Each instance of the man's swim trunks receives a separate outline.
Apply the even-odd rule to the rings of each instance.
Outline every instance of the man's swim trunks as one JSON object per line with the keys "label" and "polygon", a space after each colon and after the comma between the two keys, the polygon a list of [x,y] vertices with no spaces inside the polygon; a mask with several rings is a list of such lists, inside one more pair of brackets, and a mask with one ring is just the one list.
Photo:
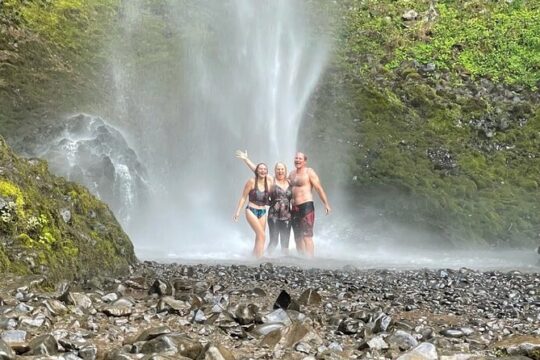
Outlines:
{"label": "man's swim trunks", "polygon": [[292,225],[295,236],[295,238],[302,237],[313,237],[313,229],[315,218],[315,214],[314,203],[311,201],[298,205],[293,205],[291,210],[292,218]]}

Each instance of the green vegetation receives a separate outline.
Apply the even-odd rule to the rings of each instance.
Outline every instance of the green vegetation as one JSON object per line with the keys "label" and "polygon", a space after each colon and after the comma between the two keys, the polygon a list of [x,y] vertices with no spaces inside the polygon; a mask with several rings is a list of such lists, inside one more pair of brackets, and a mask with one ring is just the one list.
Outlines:
{"label": "green vegetation", "polygon": [[104,72],[106,50],[103,46],[117,15],[118,0],[94,0],[90,1],[72,0],[46,1],[5,0],[0,5],[0,109],[0,132],[5,136],[11,136],[17,133],[22,133],[34,123],[45,121],[75,109],[80,110],[98,105],[103,100],[105,77]]}
{"label": "green vegetation", "polygon": [[42,161],[21,159],[15,156],[0,137],[0,163],[2,170],[0,177],[0,213],[0,270],[24,274],[37,273],[46,275],[49,281],[61,279],[84,278],[97,275],[124,273],[136,262],[132,244],[106,205],[92,196],[85,188],[49,174],[46,164]]}
{"label": "green vegetation", "polygon": [[[428,0],[410,1],[405,0],[393,1],[348,1],[341,3],[342,18],[345,22],[340,38],[341,60],[352,66],[365,75],[374,63],[388,70],[395,70],[405,61],[416,61],[422,64],[434,63],[439,71],[449,71],[452,75],[466,74],[475,79],[484,77],[496,82],[526,86],[533,90],[538,88],[540,77],[540,5],[535,1],[522,0],[508,1],[488,1],[478,0],[456,1],[449,0],[436,2]],[[410,20],[403,20],[402,16],[409,10],[414,10],[419,16]]]}
{"label": "green vegetation", "polygon": [[[523,246],[536,245],[540,234],[538,175],[540,171],[540,108],[536,92],[540,79],[540,7],[534,2],[440,1],[436,3],[428,1],[351,1],[337,4],[337,18],[345,20],[342,31],[336,34],[337,54],[313,102],[313,126],[303,140],[321,162],[320,166],[326,174],[336,174],[355,196],[357,206],[376,207],[389,220],[433,231],[460,247],[485,244]],[[405,20],[401,17],[411,9],[418,13],[416,20]]]}

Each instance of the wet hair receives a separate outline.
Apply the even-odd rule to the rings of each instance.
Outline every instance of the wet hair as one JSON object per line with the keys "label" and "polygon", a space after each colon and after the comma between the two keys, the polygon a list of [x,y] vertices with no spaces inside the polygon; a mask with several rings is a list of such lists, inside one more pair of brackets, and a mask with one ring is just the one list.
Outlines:
{"label": "wet hair", "polygon": [[[268,168],[266,164],[264,163],[259,163],[255,168],[254,172],[255,174],[255,189],[257,189],[257,184],[259,176],[258,173],[260,166],[265,166]],[[268,177],[266,176],[264,179],[265,192],[267,193],[268,191],[268,186],[267,181]]]}
{"label": "wet hair", "polygon": [[301,152],[297,152],[297,154],[302,154],[305,162],[306,160],[307,162],[308,158],[307,155]]}

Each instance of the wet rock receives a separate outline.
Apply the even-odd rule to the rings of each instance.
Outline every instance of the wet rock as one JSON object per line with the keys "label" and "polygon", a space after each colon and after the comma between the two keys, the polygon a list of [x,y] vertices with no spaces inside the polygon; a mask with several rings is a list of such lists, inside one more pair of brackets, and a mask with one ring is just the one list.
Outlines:
{"label": "wet rock", "polygon": [[279,343],[282,338],[282,333],[281,329],[275,329],[266,334],[263,338],[260,343],[261,346],[267,346],[272,349]]}
{"label": "wet rock", "polygon": [[386,339],[387,343],[391,346],[394,346],[398,348],[402,351],[408,350],[418,345],[418,341],[410,334],[404,331],[400,330],[396,330],[393,334]]}
{"label": "wet rock", "polygon": [[[200,356],[204,344],[223,345],[237,358],[266,358],[303,359],[307,356],[315,356],[319,359],[380,358],[428,359],[436,357],[437,351],[449,359],[460,359],[473,356],[487,359],[494,354],[534,358],[536,348],[527,345],[540,335],[539,297],[540,281],[536,273],[491,271],[483,272],[469,269],[419,270],[361,270],[352,268],[347,271],[296,268],[277,266],[268,267],[194,265],[192,275],[181,283],[177,281],[186,267],[182,265],[143,262],[128,279],[108,279],[100,282],[103,290],[97,290],[86,282],[69,284],[73,289],[86,289],[78,293],[62,288],[62,304],[55,300],[56,294],[43,294],[29,285],[17,285],[15,290],[4,290],[0,278],[0,325],[0,338],[13,340],[9,344],[17,354],[29,352],[28,339],[40,334],[49,334],[58,340],[60,353],[50,359],[166,359],[187,357],[182,351],[194,344],[196,348],[188,357],[193,358]],[[177,283],[173,296],[147,295],[146,278],[159,279],[166,283]],[[289,286],[286,290],[291,302],[286,310],[280,307],[270,311],[283,289],[284,282]],[[303,312],[291,310],[292,298],[301,298]],[[130,309],[131,315],[118,316],[105,308]],[[261,272],[265,277],[265,283],[256,282],[252,274]],[[311,302],[315,293],[308,289],[316,289],[321,300],[318,306]],[[130,279],[141,286],[126,286]],[[261,290],[253,291],[255,282]],[[419,341],[432,343],[416,345]],[[503,340],[514,342],[503,345]]]}
{"label": "wet rock", "polygon": [[284,290],[282,290],[277,299],[274,305],[274,309],[278,309],[280,308],[286,310],[288,309],[293,310],[299,311],[300,309],[298,303],[295,302],[288,293]]}
{"label": "wet rock", "polygon": [[460,329],[456,329],[448,328],[450,329],[445,329],[440,332],[441,334],[441,335],[452,338],[459,338],[464,336],[464,332]]}
{"label": "wet rock", "polygon": [[499,342],[495,344],[495,348],[500,349],[504,351],[508,354],[514,356],[526,356],[534,360],[540,360],[540,336],[518,336],[516,337],[507,339]]}
{"label": "wet rock", "polygon": [[91,308],[93,304],[92,301],[86,294],[77,292],[72,292],[68,291],[58,299],[66,304],[76,306],[87,310]]}
{"label": "wet rock", "polygon": [[192,311],[192,313],[191,322],[196,323],[202,324],[203,323],[207,320],[207,317],[203,310],[199,309]]}
{"label": "wet rock", "polygon": [[0,316],[0,330],[10,330],[15,329],[15,328],[17,325],[17,321],[15,318],[9,317]]}
{"label": "wet rock", "polygon": [[61,302],[59,300],[53,299],[49,299],[44,301],[44,306],[48,309],[51,314],[56,316],[65,314],[68,310],[66,306]]}
{"label": "wet rock", "polygon": [[387,349],[390,347],[388,345],[381,336],[377,336],[367,341],[367,344],[371,350],[375,350],[379,351],[382,350]]}
{"label": "wet rock", "polygon": [[57,340],[53,336],[48,334],[44,334],[36,337],[30,341],[29,346],[30,350],[24,355],[53,355],[57,354],[59,349]]}
{"label": "wet rock", "polygon": [[267,323],[258,325],[253,328],[250,332],[252,334],[256,337],[264,336],[273,331],[278,330],[279,330],[285,327],[284,323],[279,322],[277,323]]}
{"label": "wet rock", "polygon": [[177,314],[182,316],[188,314],[191,307],[191,304],[185,301],[177,300],[172,297],[168,296],[163,296],[158,302],[157,307],[158,312],[168,311],[166,312]]}
{"label": "wet rock", "polygon": [[173,288],[170,283],[167,282],[157,278],[148,290],[148,294],[151,295],[156,294],[160,296],[173,296],[174,294]]}
{"label": "wet rock", "polygon": [[109,316],[118,317],[128,316],[132,314],[132,308],[127,306],[117,305],[109,305],[111,306],[107,306],[101,311],[104,313]]}
{"label": "wet rock", "polygon": [[308,289],[303,292],[300,296],[298,300],[298,303],[305,306],[320,305],[322,300],[321,296],[315,291],[311,289]]}
{"label": "wet rock", "polygon": [[223,346],[219,344],[215,345],[209,342],[204,348],[200,355],[197,358],[197,360],[235,360],[235,358],[229,350]]}
{"label": "wet rock", "polygon": [[78,355],[81,359],[86,360],[95,360],[97,357],[97,346],[96,346],[92,344],[88,344],[80,348],[78,352]]}
{"label": "wet rock", "polygon": [[9,345],[4,342],[4,341],[0,339],[0,359],[5,360],[13,360],[16,358],[14,352]]}
{"label": "wet rock", "polygon": [[237,322],[241,325],[247,325],[255,322],[256,319],[258,315],[258,308],[256,305],[252,304],[247,304],[249,305],[239,305],[236,309],[235,314],[235,318]]}
{"label": "wet rock", "polygon": [[389,327],[392,321],[391,317],[383,313],[376,317],[376,318],[373,323],[373,331],[374,333],[385,332]]}
{"label": "wet rock", "polygon": [[408,352],[398,357],[397,360],[435,360],[439,359],[436,347],[432,344],[423,342]]}
{"label": "wet rock", "polygon": [[138,334],[133,342],[148,341],[162,335],[170,334],[171,332],[170,328],[166,326],[158,326],[160,327],[155,327],[147,329]]}
{"label": "wet rock", "polygon": [[285,325],[290,325],[292,322],[288,314],[285,310],[281,309],[277,309],[277,310],[265,315],[261,318],[264,323],[277,323],[279,322]]}
{"label": "wet rock", "polygon": [[290,326],[283,331],[283,337],[285,340],[285,346],[292,347],[302,340],[309,332],[308,328],[303,325],[299,323],[295,322]]}
{"label": "wet rock", "polygon": [[101,300],[106,303],[111,303],[115,301],[119,298],[117,293],[112,292],[114,293],[109,293],[101,297]]}
{"label": "wet rock", "polygon": [[170,352],[174,353],[178,352],[178,348],[176,342],[172,338],[167,335],[162,335],[150,340],[145,343],[140,351],[142,353],[149,354],[153,353]]}
{"label": "wet rock", "polygon": [[361,321],[349,318],[346,318],[341,321],[338,326],[337,331],[342,333],[346,335],[352,335],[358,333],[358,331],[365,325]]}

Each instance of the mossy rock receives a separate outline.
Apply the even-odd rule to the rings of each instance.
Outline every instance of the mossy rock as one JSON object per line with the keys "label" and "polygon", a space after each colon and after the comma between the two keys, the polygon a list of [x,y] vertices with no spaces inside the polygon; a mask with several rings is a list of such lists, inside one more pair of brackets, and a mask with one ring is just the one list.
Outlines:
{"label": "mossy rock", "polygon": [[127,273],[137,262],[132,243],[122,229],[107,205],[91,195],[86,188],[49,173],[46,162],[35,159],[26,159],[16,156],[6,144],[0,137],[0,271],[21,274],[43,274],[51,281],[87,278],[100,275],[111,276]]}

